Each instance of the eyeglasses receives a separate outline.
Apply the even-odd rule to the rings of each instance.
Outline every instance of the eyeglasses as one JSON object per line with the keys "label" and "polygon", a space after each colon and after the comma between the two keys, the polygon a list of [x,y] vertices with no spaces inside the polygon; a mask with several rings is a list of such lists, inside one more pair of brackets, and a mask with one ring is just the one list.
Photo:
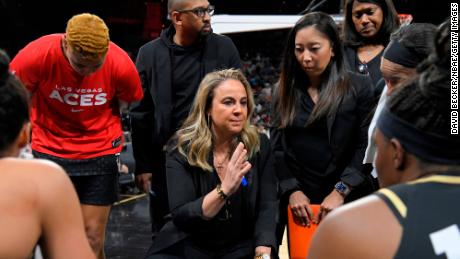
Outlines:
{"label": "eyeglasses", "polygon": [[192,12],[197,16],[201,18],[203,18],[204,17],[206,13],[210,15],[208,16],[212,16],[214,14],[215,8],[213,5],[210,5],[206,8],[202,7],[198,7],[193,9],[183,10],[177,10],[177,12],[182,13],[188,12]]}
{"label": "eyeglasses", "polygon": [[362,74],[368,75],[369,74],[368,67],[367,63],[363,62],[364,63],[359,62],[358,67],[358,72]]}

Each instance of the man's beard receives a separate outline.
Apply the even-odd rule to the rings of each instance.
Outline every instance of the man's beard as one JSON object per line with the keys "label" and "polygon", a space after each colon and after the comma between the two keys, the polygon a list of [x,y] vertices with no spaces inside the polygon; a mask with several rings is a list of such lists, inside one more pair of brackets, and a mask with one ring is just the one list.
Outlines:
{"label": "man's beard", "polygon": [[206,26],[207,28],[208,26],[204,25],[201,29],[199,33],[200,36],[203,37],[207,36],[213,32],[213,30],[211,26],[209,25],[209,30],[205,30]]}

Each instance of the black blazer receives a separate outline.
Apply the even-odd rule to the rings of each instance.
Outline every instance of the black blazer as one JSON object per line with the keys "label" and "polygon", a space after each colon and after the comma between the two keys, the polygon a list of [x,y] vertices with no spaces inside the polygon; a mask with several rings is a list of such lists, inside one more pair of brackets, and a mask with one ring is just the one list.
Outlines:
{"label": "black blazer", "polygon": [[[370,115],[373,106],[372,87],[372,83],[369,77],[356,74],[357,73],[349,73],[350,80],[352,87],[341,103],[336,113],[327,117],[328,141],[332,151],[332,159],[324,174],[329,175],[331,190],[327,190],[327,194],[332,191],[332,187],[339,179],[353,187],[360,185],[368,177],[361,173],[362,162],[367,144],[367,133],[370,120]],[[302,188],[294,175],[293,171],[298,169],[297,157],[286,143],[284,129],[273,127],[270,132],[271,136],[270,139],[274,153],[277,173],[280,183],[281,194],[285,194]]]}
{"label": "black blazer", "polygon": [[[166,248],[182,240],[188,236],[198,235],[202,237],[208,235],[210,239],[219,238],[211,234],[209,230],[219,226],[219,219],[204,220],[202,216],[202,205],[204,196],[215,189],[215,172],[211,173],[189,165],[186,158],[175,149],[167,152],[166,165],[167,186],[169,199],[169,205],[171,209],[171,220],[163,227],[154,241],[149,253],[154,253]],[[275,228],[278,215],[277,184],[274,166],[274,162],[268,139],[265,135],[260,135],[260,151],[248,161],[253,165],[246,176],[249,185],[239,188],[245,188],[245,203],[241,209],[245,211],[249,228],[253,230],[253,242],[254,248],[261,245],[276,248]],[[208,160],[212,165],[212,154]]]}

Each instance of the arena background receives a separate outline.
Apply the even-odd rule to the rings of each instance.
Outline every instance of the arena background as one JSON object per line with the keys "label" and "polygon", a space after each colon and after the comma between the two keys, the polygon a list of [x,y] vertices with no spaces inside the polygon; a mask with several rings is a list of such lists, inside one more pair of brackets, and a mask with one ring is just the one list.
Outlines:
{"label": "arena background", "polygon": [[[91,12],[100,16],[107,22],[111,32],[111,39],[135,57],[138,48],[147,41],[157,36],[162,26],[167,26],[166,13],[166,1],[154,0],[76,0],[56,1],[44,0],[40,1],[30,0],[0,0],[0,48],[5,49],[12,57],[21,48],[30,41],[42,35],[64,31],[66,22],[72,15],[83,12]],[[300,14],[312,0],[211,0],[209,1],[216,6],[216,14]],[[415,0],[394,0],[398,13],[409,13],[413,15],[415,22],[430,22],[438,24],[449,15],[449,1]],[[258,42],[251,39],[269,36],[269,32],[260,34],[230,35],[232,37],[248,39],[241,41],[237,40],[236,44],[243,56],[245,50]],[[323,5],[317,9],[332,14],[339,13],[341,9],[341,0],[325,0]]]}

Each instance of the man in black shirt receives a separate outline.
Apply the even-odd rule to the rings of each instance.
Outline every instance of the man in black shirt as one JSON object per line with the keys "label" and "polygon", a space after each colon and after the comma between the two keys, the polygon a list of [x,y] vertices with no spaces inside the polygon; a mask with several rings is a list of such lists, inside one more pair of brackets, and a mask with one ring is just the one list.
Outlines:
{"label": "man in black shirt", "polygon": [[132,106],[130,111],[132,132],[133,150],[136,163],[136,168],[135,172],[138,185],[143,191],[150,191],[150,201],[152,224],[152,229],[154,233],[160,229],[164,223],[164,216],[169,213],[165,177],[165,159],[162,147],[180,126],[187,115],[199,84],[206,74],[215,70],[226,68],[241,68],[241,63],[238,52],[231,39],[225,36],[213,34],[210,21],[215,9],[207,0],[168,0],[168,13],[173,25],[163,31],[159,38],[147,43],[140,48],[136,63],[141,78],[144,91],[144,97],[142,101]]}

